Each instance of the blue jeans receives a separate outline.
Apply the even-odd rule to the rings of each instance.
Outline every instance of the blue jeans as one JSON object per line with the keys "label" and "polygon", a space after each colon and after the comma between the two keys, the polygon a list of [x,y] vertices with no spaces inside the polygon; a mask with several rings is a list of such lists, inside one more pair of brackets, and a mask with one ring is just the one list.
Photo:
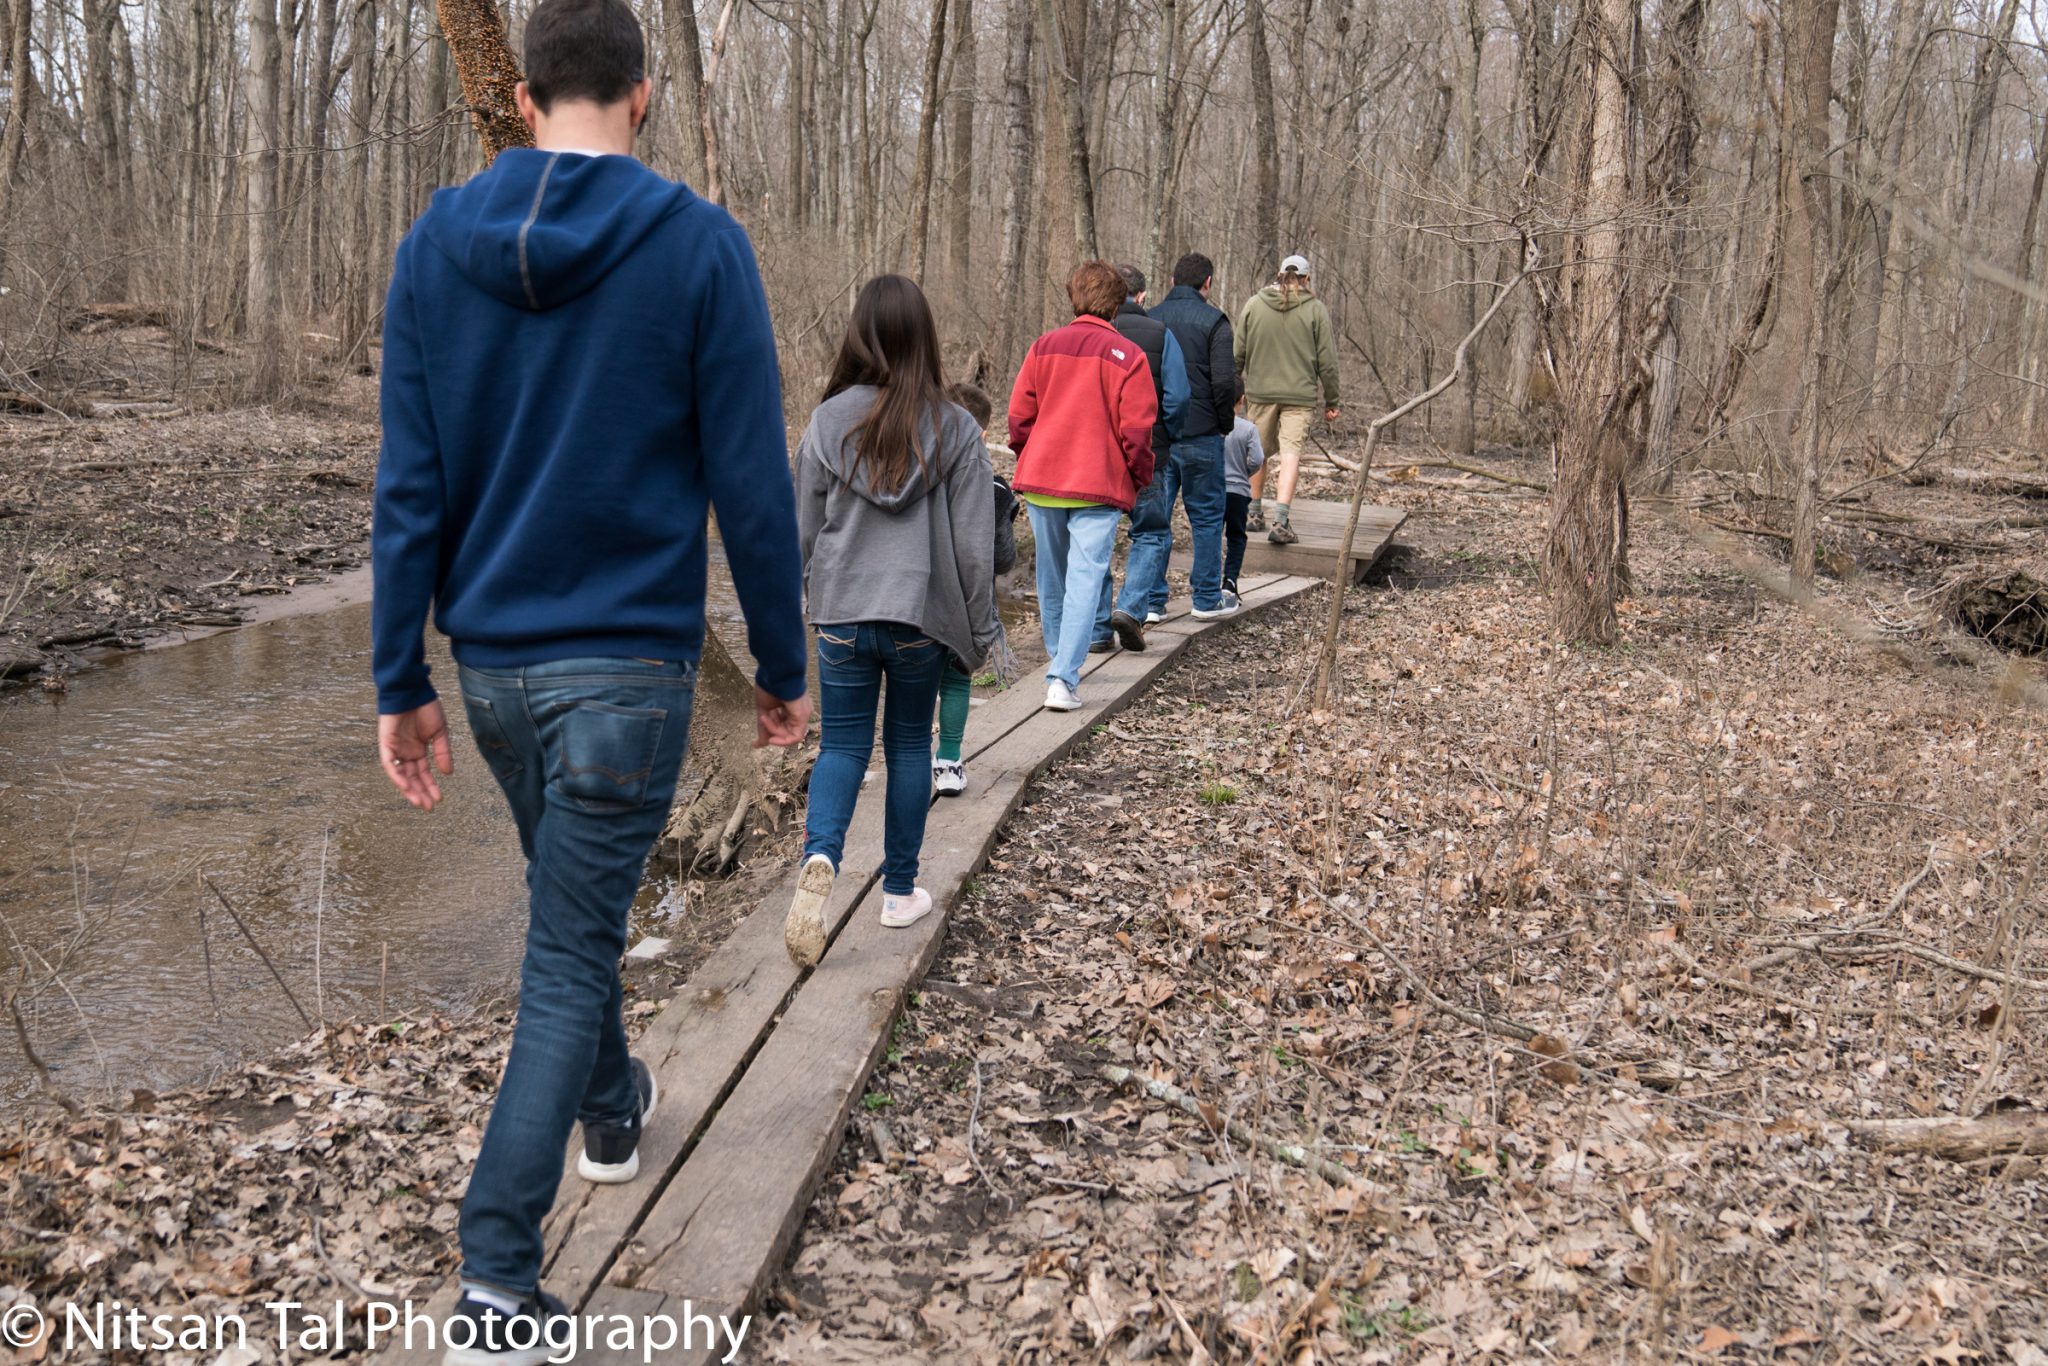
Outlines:
{"label": "blue jeans", "polygon": [[821,720],[821,751],[809,780],[804,857],[823,853],[837,870],[842,864],[845,838],[873,750],[878,701],[882,715],[886,786],[883,888],[891,896],[914,892],[931,793],[931,732],[937,698],[949,651],[915,628],[888,622],[817,626]]}
{"label": "blue jeans", "polygon": [[1030,513],[1036,545],[1036,572],[1042,630],[1049,660],[1045,677],[1077,687],[1092,635],[1103,585],[1107,578],[1117,525],[1122,514],[1116,507],[1099,505],[1077,508],[1049,508],[1031,504]]}
{"label": "blue jeans", "polygon": [[1141,496],[1132,516],[1131,545],[1127,561],[1125,584],[1117,606],[1142,620],[1148,611],[1162,610],[1167,600],[1165,576],[1172,545],[1172,511],[1176,495],[1184,502],[1192,534],[1191,596],[1196,609],[1213,610],[1221,604],[1224,514],[1226,501],[1223,437],[1212,435],[1173,442],[1169,459],[1161,464],[1150,487]]}
{"label": "blue jeans", "polygon": [[614,1124],[638,1119],[638,1100],[628,1066],[618,965],[647,858],[667,819],[687,741],[696,677],[695,664],[589,657],[493,671],[461,668],[461,691],[474,739],[512,809],[526,863],[529,917],[516,1025],[508,1060],[460,1216],[463,1278],[522,1294],[536,1288],[542,1261],[541,1221],[553,1203],[572,1126],[580,1119]]}

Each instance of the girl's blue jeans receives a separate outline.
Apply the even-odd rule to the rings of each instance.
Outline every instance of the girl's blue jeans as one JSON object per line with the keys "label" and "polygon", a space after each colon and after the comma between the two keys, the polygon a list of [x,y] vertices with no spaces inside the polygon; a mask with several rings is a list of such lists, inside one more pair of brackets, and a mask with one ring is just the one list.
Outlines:
{"label": "girl's blue jeans", "polygon": [[935,705],[949,652],[915,628],[896,623],[821,624],[816,627],[822,742],[809,784],[804,855],[824,854],[837,870],[842,864],[845,838],[872,753],[879,704],[887,775],[883,877],[884,893],[903,896],[914,892],[931,793],[931,737]]}

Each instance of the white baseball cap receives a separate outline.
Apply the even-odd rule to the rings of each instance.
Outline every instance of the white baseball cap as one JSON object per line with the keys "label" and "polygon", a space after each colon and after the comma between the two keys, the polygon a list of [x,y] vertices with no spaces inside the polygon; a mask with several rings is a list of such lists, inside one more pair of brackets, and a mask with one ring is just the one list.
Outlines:
{"label": "white baseball cap", "polygon": [[1293,254],[1285,258],[1281,264],[1281,273],[1294,273],[1306,276],[1310,275],[1310,267],[1307,258],[1299,254]]}

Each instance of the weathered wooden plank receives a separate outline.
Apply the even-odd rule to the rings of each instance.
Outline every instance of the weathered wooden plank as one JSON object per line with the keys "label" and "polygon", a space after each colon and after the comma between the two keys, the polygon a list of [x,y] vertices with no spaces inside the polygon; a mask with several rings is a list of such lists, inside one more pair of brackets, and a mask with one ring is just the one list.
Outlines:
{"label": "weathered wooden plank", "polygon": [[[1346,503],[1321,500],[1303,500],[1290,506],[1291,523],[1301,540],[1291,545],[1275,545],[1260,534],[1253,533],[1246,549],[1244,568],[1250,570],[1335,577],[1337,556],[1348,511]],[[1405,510],[1372,505],[1362,507],[1351,558],[1354,581],[1362,578],[1384,553],[1409,515]]]}

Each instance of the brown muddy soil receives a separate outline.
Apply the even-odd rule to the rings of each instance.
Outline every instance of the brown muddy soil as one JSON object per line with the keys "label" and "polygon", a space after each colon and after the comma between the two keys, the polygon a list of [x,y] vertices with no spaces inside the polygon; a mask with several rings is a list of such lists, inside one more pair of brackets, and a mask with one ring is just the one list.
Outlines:
{"label": "brown muddy soil", "polygon": [[0,417],[0,445],[9,453],[0,477],[0,674],[61,673],[94,648],[134,646],[167,635],[234,625],[247,617],[251,604],[359,564],[365,559],[378,436],[373,381],[351,378],[321,398],[286,408],[122,418]]}

